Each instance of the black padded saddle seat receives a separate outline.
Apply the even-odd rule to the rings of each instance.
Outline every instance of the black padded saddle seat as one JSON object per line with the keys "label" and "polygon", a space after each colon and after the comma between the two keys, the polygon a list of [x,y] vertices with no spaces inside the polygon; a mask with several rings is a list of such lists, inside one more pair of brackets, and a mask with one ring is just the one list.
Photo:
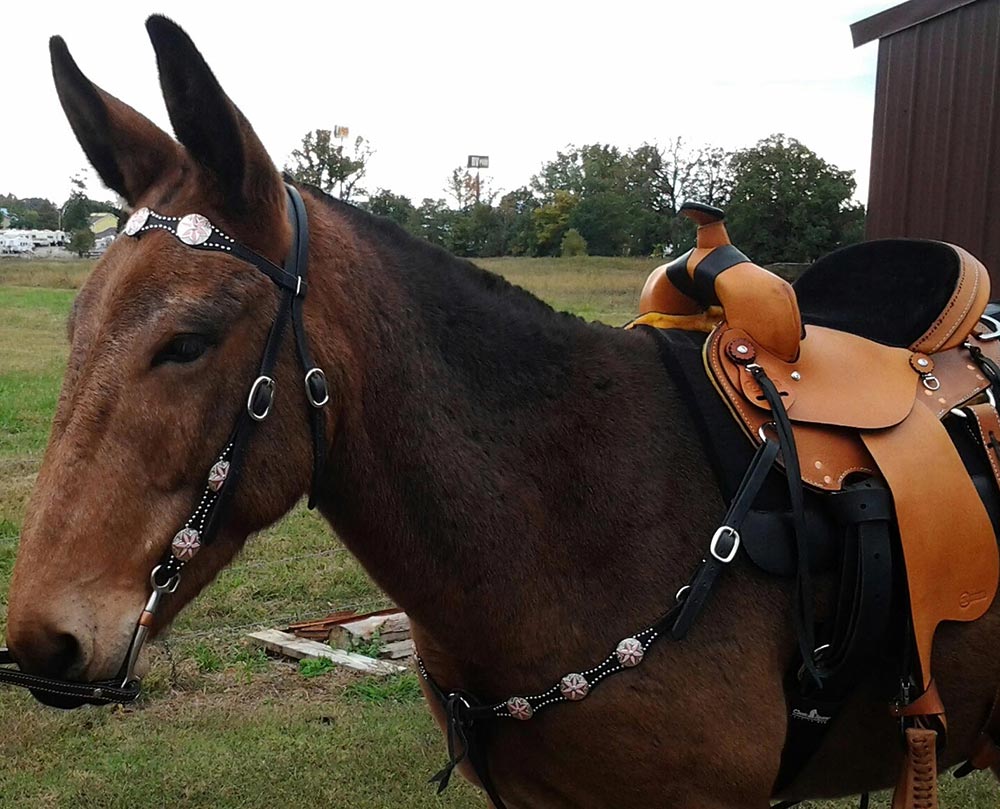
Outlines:
{"label": "black padded saddle seat", "polygon": [[821,326],[851,333],[882,344],[904,348],[914,343],[929,329],[948,303],[954,291],[960,272],[960,257],[948,244],[927,240],[887,239],[859,243],[835,251],[817,260],[793,285],[804,324]]}

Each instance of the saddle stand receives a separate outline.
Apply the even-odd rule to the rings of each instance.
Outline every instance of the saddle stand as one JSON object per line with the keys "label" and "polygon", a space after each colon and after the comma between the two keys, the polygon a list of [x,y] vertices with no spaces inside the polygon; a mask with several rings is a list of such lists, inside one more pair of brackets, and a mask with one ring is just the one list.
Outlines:
{"label": "saddle stand", "polygon": [[[996,501],[1000,477],[1000,423],[991,390],[1000,384],[998,333],[981,321],[989,298],[989,277],[983,265],[963,249],[937,241],[879,240],[847,247],[817,261],[793,286],[752,262],[731,244],[719,209],[688,203],[681,211],[698,225],[696,248],[651,273],[641,296],[641,316],[630,325],[711,330],[703,348],[704,368],[744,435],[756,446],[776,437],[788,492],[781,530],[791,533],[796,587],[795,614],[801,661],[789,679],[789,737],[779,787],[793,777],[807,756],[818,747],[838,707],[886,647],[891,610],[899,610],[901,686],[891,710],[901,723],[907,754],[893,809],[936,807],[936,754],[945,742],[945,713],[933,679],[932,648],[936,627],[943,621],[975,621],[989,609],[997,590],[1000,561],[994,527],[986,504]],[[841,584],[833,616],[816,623],[810,577],[825,566],[817,558],[816,509],[852,528],[840,542]],[[994,746],[986,735],[971,767],[995,764]],[[988,480],[974,481],[974,470],[987,470]]]}

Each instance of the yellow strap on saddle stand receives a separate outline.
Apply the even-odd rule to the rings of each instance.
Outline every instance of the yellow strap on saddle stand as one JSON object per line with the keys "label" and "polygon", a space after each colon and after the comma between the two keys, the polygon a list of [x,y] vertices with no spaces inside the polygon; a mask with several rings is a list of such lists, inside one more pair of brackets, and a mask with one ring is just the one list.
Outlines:
{"label": "yellow strap on saddle stand", "polygon": [[660,329],[676,329],[697,332],[710,333],[723,319],[723,309],[718,306],[712,306],[705,310],[696,314],[684,315],[670,314],[658,312],[650,312],[643,314],[626,324],[623,328],[632,329],[637,326],[644,325]]}

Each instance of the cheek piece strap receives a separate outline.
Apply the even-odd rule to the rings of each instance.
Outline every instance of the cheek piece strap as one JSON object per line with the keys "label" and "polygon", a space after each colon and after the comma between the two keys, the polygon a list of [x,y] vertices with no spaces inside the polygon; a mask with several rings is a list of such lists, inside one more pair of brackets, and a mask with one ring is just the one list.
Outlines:
{"label": "cheek piece strap", "polygon": [[287,184],[287,211],[293,234],[291,249],[282,267],[225,234],[203,216],[194,212],[181,217],[166,217],[144,207],[133,212],[122,232],[130,238],[140,238],[150,231],[165,230],[189,247],[228,254],[252,265],[271,279],[280,290],[279,305],[267,339],[258,371],[226,443],[209,470],[204,491],[190,517],[173,538],[163,557],[150,573],[151,593],[139,617],[120,671],[112,680],[86,683],[44,677],[19,671],[9,650],[0,647],[0,682],[60,696],[64,705],[130,703],[140,694],[140,683],[133,675],[139,654],[152,629],[157,611],[164,597],[176,591],[183,568],[201,548],[214,540],[229,506],[244,466],[249,440],[258,424],[266,420],[271,412],[276,388],[275,369],[283,335],[290,321],[303,378],[313,450],[313,465],[308,507],[315,507],[317,488],[322,478],[326,450],[324,409],[331,397],[325,373],[313,362],[304,325],[303,308],[307,287],[309,233],[306,209],[297,189]]}

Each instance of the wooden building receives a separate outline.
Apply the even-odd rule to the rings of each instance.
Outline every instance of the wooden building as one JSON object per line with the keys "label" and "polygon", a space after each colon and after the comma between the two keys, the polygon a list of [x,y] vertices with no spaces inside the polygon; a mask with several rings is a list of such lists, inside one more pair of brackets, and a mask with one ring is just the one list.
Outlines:
{"label": "wooden building", "polygon": [[856,47],[877,40],[879,44],[871,172],[866,231],[867,238],[904,237],[941,239],[961,245],[982,259],[991,272],[994,299],[1000,297],[1000,0],[910,0],[850,26]]}

